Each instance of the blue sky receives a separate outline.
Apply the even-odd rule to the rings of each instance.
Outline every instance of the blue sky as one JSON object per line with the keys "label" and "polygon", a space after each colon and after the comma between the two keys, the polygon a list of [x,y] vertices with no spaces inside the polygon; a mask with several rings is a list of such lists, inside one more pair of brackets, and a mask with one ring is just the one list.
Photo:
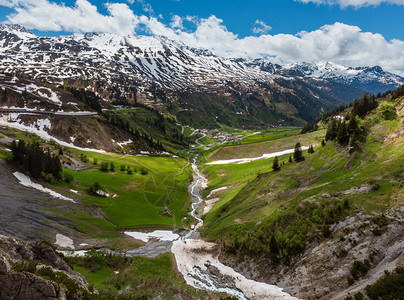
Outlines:
{"label": "blue sky", "polygon": [[0,0],[0,21],[10,23],[18,23],[26,27],[38,35],[54,35],[69,34],[73,32],[104,32],[126,34],[164,35],[192,46],[206,48],[219,55],[238,57],[266,57],[282,63],[297,61],[322,61],[327,60],[350,66],[369,65],[379,65],[388,70],[404,74],[404,28],[403,24],[404,8],[404,0],[242,0],[206,0],[202,1],[186,0],[68,0],[61,1],[42,0]]}

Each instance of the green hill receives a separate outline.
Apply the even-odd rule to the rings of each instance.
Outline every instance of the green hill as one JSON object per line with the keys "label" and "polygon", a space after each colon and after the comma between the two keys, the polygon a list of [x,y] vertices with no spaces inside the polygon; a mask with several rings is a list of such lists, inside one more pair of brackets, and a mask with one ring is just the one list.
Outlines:
{"label": "green hill", "polygon": [[[262,160],[239,165],[206,165],[204,171],[210,181],[208,193],[212,190],[222,187],[228,188],[214,195],[221,199],[205,217],[204,236],[222,241],[226,255],[222,256],[227,263],[240,268],[257,278],[273,282],[300,297],[322,296],[327,298],[339,291],[354,289],[357,281],[366,276],[367,272],[356,278],[350,273],[353,262],[359,258],[370,260],[369,279],[382,267],[388,269],[391,265],[383,265],[382,253],[385,245],[379,243],[400,243],[401,233],[396,228],[403,228],[401,207],[404,201],[404,124],[404,98],[400,91],[386,97],[377,99],[377,109],[373,106],[359,115],[353,112],[357,103],[338,113],[339,119],[346,119],[355,114],[360,135],[355,137],[347,133],[347,140],[342,142],[336,138],[314,148],[314,153],[310,154],[304,151],[305,161],[297,163],[289,161],[289,155],[280,157],[281,170],[277,172],[272,171],[272,160]],[[316,144],[316,132],[324,139],[327,133],[323,130],[294,137],[294,141],[305,141],[304,145]],[[318,286],[316,291],[305,289],[301,280],[295,277],[302,268],[306,268],[307,276],[311,276],[311,286]],[[266,142],[265,148],[275,150],[285,144],[291,143],[288,139]],[[336,120],[336,115],[329,115],[316,126],[323,129]],[[317,255],[322,266],[312,263],[313,255]],[[277,278],[278,273],[289,275],[288,280]],[[356,248],[361,241],[367,243],[366,247]],[[252,152],[263,147],[250,145]],[[328,274],[339,271],[338,275],[331,277]],[[349,126],[349,119],[344,126]]]}

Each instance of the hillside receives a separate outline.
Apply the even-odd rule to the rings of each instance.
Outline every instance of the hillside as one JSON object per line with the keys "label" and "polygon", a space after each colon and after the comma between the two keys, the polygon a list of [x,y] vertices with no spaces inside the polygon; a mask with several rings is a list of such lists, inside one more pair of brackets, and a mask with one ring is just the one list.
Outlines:
{"label": "hillside", "polygon": [[69,146],[84,149],[125,153],[139,153],[143,151],[152,152],[177,151],[184,148],[189,141],[181,135],[181,128],[176,124],[176,119],[161,114],[152,108],[139,104],[132,105],[127,107],[115,106],[104,100],[98,95],[89,90],[72,88],[62,86],[56,87],[45,82],[10,75],[0,74],[0,86],[2,93],[0,106],[1,120],[1,125],[35,133],[45,139],[54,139],[64,146]]}
{"label": "hillside", "polygon": [[[327,132],[322,130],[295,137],[294,142],[301,141],[304,146],[315,145],[313,154],[304,153],[305,160],[298,163],[289,161],[289,155],[279,156],[281,170],[277,172],[272,171],[272,160],[260,160],[245,164],[205,165],[204,173],[208,175],[209,185],[207,202],[215,205],[205,216],[204,237],[220,240],[224,248],[222,260],[252,278],[281,286],[292,295],[302,298],[339,299],[360,291],[365,294],[365,286],[375,283],[386,272],[391,272],[404,263],[403,244],[403,190],[404,160],[403,144],[404,98],[399,90],[386,98],[377,99],[379,106],[358,119],[361,133],[354,149],[329,139],[323,147],[321,143]],[[291,148],[292,142],[288,137],[284,141],[268,142],[266,146],[249,146],[256,152],[250,157]],[[210,156],[207,161],[229,158],[230,154],[249,147],[245,145],[222,149]],[[353,107],[348,107],[345,111],[338,113],[339,118],[348,118]],[[335,115],[330,115],[325,122],[331,123]],[[320,128],[329,126],[322,121]]]}

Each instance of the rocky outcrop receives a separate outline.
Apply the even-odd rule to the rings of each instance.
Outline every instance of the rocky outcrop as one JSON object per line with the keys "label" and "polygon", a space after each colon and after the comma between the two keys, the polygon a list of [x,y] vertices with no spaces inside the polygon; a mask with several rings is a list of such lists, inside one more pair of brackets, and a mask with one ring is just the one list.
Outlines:
{"label": "rocky outcrop", "polygon": [[[283,288],[285,292],[301,299],[343,299],[348,296],[364,290],[367,285],[375,283],[379,279],[384,276],[385,271],[393,272],[395,268],[404,265],[404,207],[387,210],[388,224],[381,227],[375,223],[373,215],[358,214],[350,216],[331,227],[331,238],[314,244],[301,255],[297,257],[288,265],[281,264],[275,265],[268,259],[264,257],[258,260],[233,256],[227,253],[222,253],[220,260],[225,264],[230,266],[250,279],[266,282]],[[349,282],[348,278],[352,277],[351,271],[354,261],[363,262],[369,260],[369,270],[358,278]]]}
{"label": "rocky outcrop", "polygon": [[[4,274],[0,273],[0,299],[8,300],[9,299],[58,299],[59,291],[59,286],[55,283],[51,281],[47,280],[35,275],[28,272],[15,272],[9,271]],[[0,267],[1,271],[4,271],[4,257],[0,261]]]}
{"label": "rocky outcrop", "polygon": [[[41,277],[37,271],[44,268],[50,269],[54,274],[63,273],[71,280],[76,282],[77,290],[70,290],[69,293],[75,299],[80,299],[83,291],[87,291],[87,281],[82,275],[72,270],[68,264],[56,253],[52,247],[43,242],[38,242],[26,244],[15,238],[0,235],[0,299],[22,299],[26,300],[33,299],[56,299],[65,298],[66,291],[64,287],[53,281]],[[15,266],[27,266],[24,268],[18,268]]]}

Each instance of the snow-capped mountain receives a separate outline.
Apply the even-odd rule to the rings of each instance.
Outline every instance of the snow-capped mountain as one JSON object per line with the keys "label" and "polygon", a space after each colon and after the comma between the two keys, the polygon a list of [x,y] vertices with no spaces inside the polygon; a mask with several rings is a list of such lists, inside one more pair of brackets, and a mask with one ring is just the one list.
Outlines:
{"label": "snow-capped mountain", "polygon": [[404,84],[404,77],[384,71],[380,66],[368,67],[355,67],[357,68],[347,67],[329,62],[322,62],[318,63],[296,63],[284,66],[287,69],[296,70],[301,72],[308,76],[332,81],[352,86],[373,93],[383,92],[388,90],[392,90]]}
{"label": "snow-capped mountain", "polygon": [[111,34],[104,34],[92,33],[58,37],[38,37],[19,25],[0,25],[0,51],[1,71],[6,72],[19,71],[37,78],[75,78],[90,79],[101,78],[108,79],[124,75],[151,82],[156,82],[168,88],[179,89],[196,85],[207,86],[221,84],[226,80],[242,82],[248,84],[258,79],[269,81],[274,76],[264,71],[259,71],[235,60],[220,58],[205,50],[190,48],[183,44],[172,41],[164,37],[151,36],[122,36]]}
{"label": "snow-capped mountain", "polygon": [[39,37],[21,26],[0,24],[0,71],[12,73],[18,71],[36,78],[42,78],[52,81],[62,80],[66,78],[78,78],[87,80],[102,79],[110,82],[116,78],[125,77],[146,82],[153,82],[170,89],[179,89],[190,88],[207,89],[223,85],[226,81],[235,82],[247,86],[253,85],[257,82],[271,82],[277,78],[293,78],[297,76],[308,76],[332,81],[353,86],[360,89],[372,92],[394,88],[404,83],[404,78],[384,71],[380,67],[350,68],[330,63],[321,63],[317,64],[299,63],[283,66],[277,65],[263,59],[231,59],[215,56],[209,50],[192,48],[182,43],[170,40],[164,37],[152,36],[125,36],[93,33],[56,37]]}
{"label": "snow-capped mountain", "polygon": [[404,82],[403,78],[376,68],[347,68],[329,63],[321,65],[301,64],[282,66],[263,59],[224,58],[215,55],[208,50],[189,47],[182,43],[158,36],[125,36],[113,34],[98,33],[76,34],[68,36],[50,37],[39,37],[21,26],[0,24],[0,72],[20,75],[34,80],[87,89],[92,91],[106,100],[119,104],[139,103],[163,111],[169,110],[185,123],[195,123],[199,126],[214,127],[217,122],[234,126],[258,126],[300,125],[312,120],[322,111],[328,110],[341,104],[345,104],[362,95],[364,91],[377,92],[397,87]]}

